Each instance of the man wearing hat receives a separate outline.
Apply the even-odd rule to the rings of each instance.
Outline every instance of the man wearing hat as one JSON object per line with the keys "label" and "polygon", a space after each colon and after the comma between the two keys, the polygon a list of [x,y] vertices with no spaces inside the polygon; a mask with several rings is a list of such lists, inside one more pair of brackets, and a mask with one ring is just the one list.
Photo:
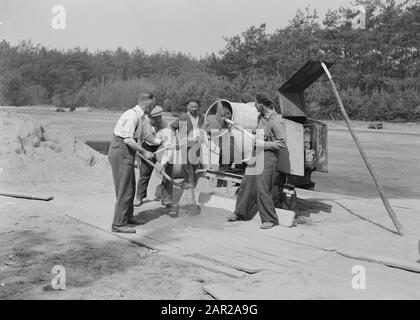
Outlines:
{"label": "man wearing hat", "polygon": [[[148,117],[151,125],[153,134],[159,139],[163,141],[161,146],[167,147],[173,144],[174,136],[166,121],[162,118],[163,112],[163,108],[160,106],[156,106],[151,112]],[[143,202],[143,199],[147,198],[147,190],[150,179],[154,169],[152,166],[143,161],[139,158],[140,167],[139,172],[139,179],[137,185],[136,199],[134,201],[134,206],[141,206]],[[157,188],[156,195],[166,207],[170,207],[172,204],[172,196],[173,188],[172,183],[163,177],[162,183]],[[165,170],[165,171],[170,177],[172,173],[172,166],[171,161],[172,152],[171,148],[169,148],[160,154],[160,160],[157,166],[159,167],[159,171]],[[158,150],[159,146],[154,145],[147,141],[142,141],[142,147],[154,154]],[[157,160],[156,156],[153,156],[150,161],[156,164]]]}
{"label": "man wearing hat", "polygon": [[255,175],[245,174],[242,180],[239,190],[234,213],[226,218],[229,221],[244,220],[250,220],[259,212],[261,220],[261,229],[269,229],[279,224],[276,212],[272,194],[273,185],[279,157],[278,150],[286,148],[286,142],[285,127],[281,116],[274,109],[274,103],[268,94],[264,93],[257,93],[255,101],[255,106],[259,112],[257,129],[264,133],[264,137],[258,137],[256,144],[263,148],[264,156],[264,168],[261,174]]}
{"label": "man wearing hat", "polygon": [[[196,171],[200,165],[196,164],[192,164],[189,158],[190,156],[190,151],[192,146],[200,142],[201,136],[200,128],[202,127],[204,121],[204,117],[200,114],[199,109],[200,102],[197,100],[199,99],[189,98],[185,104],[187,111],[186,113],[182,113],[171,125],[172,130],[181,134],[186,133],[188,137],[181,137],[181,141],[187,138],[187,152],[188,158],[182,166],[182,170],[185,180],[188,185],[195,186],[197,178]],[[195,156],[199,157],[198,152]]]}
{"label": "man wearing hat", "polygon": [[113,223],[112,224],[112,232],[129,233],[136,233],[136,229],[129,227],[130,224],[136,224],[133,218],[133,202],[135,194],[135,178],[134,163],[136,151],[140,153],[148,159],[153,155],[136,142],[140,140],[144,140],[155,145],[160,145],[162,141],[152,134],[151,128],[146,116],[155,107],[155,99],[153,95],[149,93],[143,93],[139,95],[138,103],[135,107],[124,112],[120,117],[117,122],[113,132],[113,137],[109,148],[108,157],[111,166],[115,188],[116,200]]}

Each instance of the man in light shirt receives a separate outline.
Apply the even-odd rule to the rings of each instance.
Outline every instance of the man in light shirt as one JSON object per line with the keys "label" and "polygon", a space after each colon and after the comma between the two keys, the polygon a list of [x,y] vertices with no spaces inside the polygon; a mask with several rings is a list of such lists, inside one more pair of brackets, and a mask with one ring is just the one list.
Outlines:
{"label": "man in light shirt", "polygon": [[129,227],[130,224],[137,224],[133,219],[133,213],[134,209],[133,202],[135,194],[135,180],[134,163],[136,151],[140,153],[147,158],[151,158],[154,155],[149,151],[145,150],[137,141],[144,140],[156,145],[160,145],[162,141],[153,135],[151,127],[146,115],[149,114],[155,105],[155,99],[153,95],[149,93],[143,93],[139,95],[138,103],[135,107],[124,112],[120,117],[114,129],[112,138],[108,154],[108,158],[111,165],[115,189],[116,199],[114,218],[112,225],[112,232],[129,233],[136,233],[136,229]]}

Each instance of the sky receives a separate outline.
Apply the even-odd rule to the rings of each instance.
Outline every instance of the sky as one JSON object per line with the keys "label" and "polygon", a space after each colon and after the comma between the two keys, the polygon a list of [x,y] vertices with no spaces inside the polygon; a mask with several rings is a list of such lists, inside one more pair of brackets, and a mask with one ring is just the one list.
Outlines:
{"label": "sky", "polygon": [[[269,0],[0,0],[0,38],[15,44],[20,40],[30,40],[36,44],[41,44],[51,48],[67,49],[79,46],[93,51],[97,49],[115,49],[120,46],[128,50],[138,47],[148,53],[156,52],[161,49],[172,51],[181,51],[197,57],[221,50],[225,45],[224,36],[228,37],[241,33],[250,27],[266,23],[268,33],[283,27],[295,16],[296,11],[310,5],[310,9],[317,9],[319,16],[323,18],[328,9],[337,10],[340,6],[351,7],[351,0],[295,0],[291,1]],[[59,4],[65,8],[65,29],[54,29],[51,22],[58,22],[58,13],[51,10]]]}

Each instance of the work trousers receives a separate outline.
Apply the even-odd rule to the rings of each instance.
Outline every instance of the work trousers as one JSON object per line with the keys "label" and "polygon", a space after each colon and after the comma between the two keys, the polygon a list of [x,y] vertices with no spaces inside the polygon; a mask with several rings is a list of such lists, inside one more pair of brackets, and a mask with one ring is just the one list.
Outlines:
{"label": "work trousers", "polygon": [[[139,178],[137,185],[137,193],[136,198],[140,200],[147,198],[147,190],[150,179],[154,169],[153,167],[145,162],[140,160]],[[172,203],[173,186],[171,182],[167,179],[163,177],[161,185],[156,188],[156,192],[155,194],[156,198],[160,198],[166,205]],[[173,165],[168,163],[165,167],[165,173],[171,177]],[[156,163],[156,159],[150,159],[151,162]]]}
{"label": "work trousers", "polygon": [[279,224],[277,215],[275,211],[275,207],[272,194],[273,187],[277,168],[278,158],[277,152],[271,151],[264,151],[264,168],[262,173],[258,175],[244,175],[238,193],[235,209],[235,213],[240,219],[245,221],[253,219],[257,212],[259,212],[262,223],[267,222],[271,222],[275,225]]}
{"label": "work trousers", "polygon": [[123,226],[128,224],[128,220],[132,218],[134,210],[133,203],[135,192],[135,173],[134,169],[135,151],[133,150],[125,144],[123,139],[114,135],[111,141],[108,153],[108,157],[112,170],[116,199],[114,214],[113,226]]}

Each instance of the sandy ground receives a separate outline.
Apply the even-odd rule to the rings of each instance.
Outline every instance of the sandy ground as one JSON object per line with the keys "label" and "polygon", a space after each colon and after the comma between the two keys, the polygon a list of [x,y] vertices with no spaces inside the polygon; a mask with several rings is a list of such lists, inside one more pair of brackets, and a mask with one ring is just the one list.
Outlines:
{"label": "sandy ground", "polygon": [[[207,284],[224,282],[228,276],[211,272],[187,263],[165,257],[148,249],[131,243],[100,230],[79,222],[66,215],[66,211],[53,204],[54,200],[49,203],[0,197],[0,277],[0,299],[211,299],[202,292],[202,285]],[[52,269],[54,265],[63,265],[66,271],[66,290],[52,290],[51,283],[53,278]],[[83,194],[74,187],[68,188],[64,191],[55,190],[55,197],[65,198],[68,193],[73,189],[73,196],[83,199]],[[51,190],[54,186],[50,185],[39,188],[39,191]],[[85,187],[95,187],[96,183],[87,183]],[[90,210],[95,211],[95,204],[92,203]],[[103,214],[112,214],[111,210]]]}
{"label": "sandy ground", "polygon": [[[112,208],[106,208],[81,201],[97,193],[99,202],[112,196],[113,190],[110,170],[102,175],[85,175],[70,183],[60,181],[47,184],[37,184],[26,183],[2,185],[2,189],[54,195],[56,199],[49,203],[0,197],[0,299],[211,299],[202,290],[202,286],[221,283],[243,292],[239,298],[246,299],[246,288],[252,285],[259,297],[264,299],[264,294],[276,289],[279,294],[276,298],[348,298],[352,299],[375,298],[418,298],[418,286],[413,284],[412,274],[404,271],[395,270],[387,283],[383,284],[381,280],[390,275],[388,267],[367,264],[368,269],[377,279],[371,292],[361,294],[349,289],[349,274],[354,261],[330,255],[302,269],[292,270],[285,277],[266,278],[256,277],[236,280],[225,275],[208,271],[196,266],[166,257],[79,222],[69,217],[69,210],[90,210],[96,214],[112,215]],[[420,187],[416,184],[420,160],[419,135],[404,135],[388,133],[385,137],[376,133],[361,133],[362,142],[367,146],[382,180],[387,182],[385,190],[396,198],[403,199],[408,198],[419,199]],[[318,188],[323,191],[361,195],[367,198],[376,197],[372,184],[368,182],[367,172],[363,172],[363,164],[357,157],[357,150],[349,147],[353,141],[344,130],[330,130],[330,175],[317,175]],[[49,119],[55,125],[79,136],[86,134],[108,135],[109,131],[118,116],[95,115],[93,121],[85,115],[74,113],[63,118],[61,114],[48,113],[37,116]],[[54,276],[51,272],[54,265],[62,265],[66,268],[67,290],[57,291],[51,288],[51,281]],[[328,238],[333,239],[335,230],[331,230]],[[415,131],[420,133],[419,126],[414,126]],[[337,266],[331,273],[331,265]],[[335,232],[344,232],[340,228]],[[404,161],[401,165],[401,154]]]}

